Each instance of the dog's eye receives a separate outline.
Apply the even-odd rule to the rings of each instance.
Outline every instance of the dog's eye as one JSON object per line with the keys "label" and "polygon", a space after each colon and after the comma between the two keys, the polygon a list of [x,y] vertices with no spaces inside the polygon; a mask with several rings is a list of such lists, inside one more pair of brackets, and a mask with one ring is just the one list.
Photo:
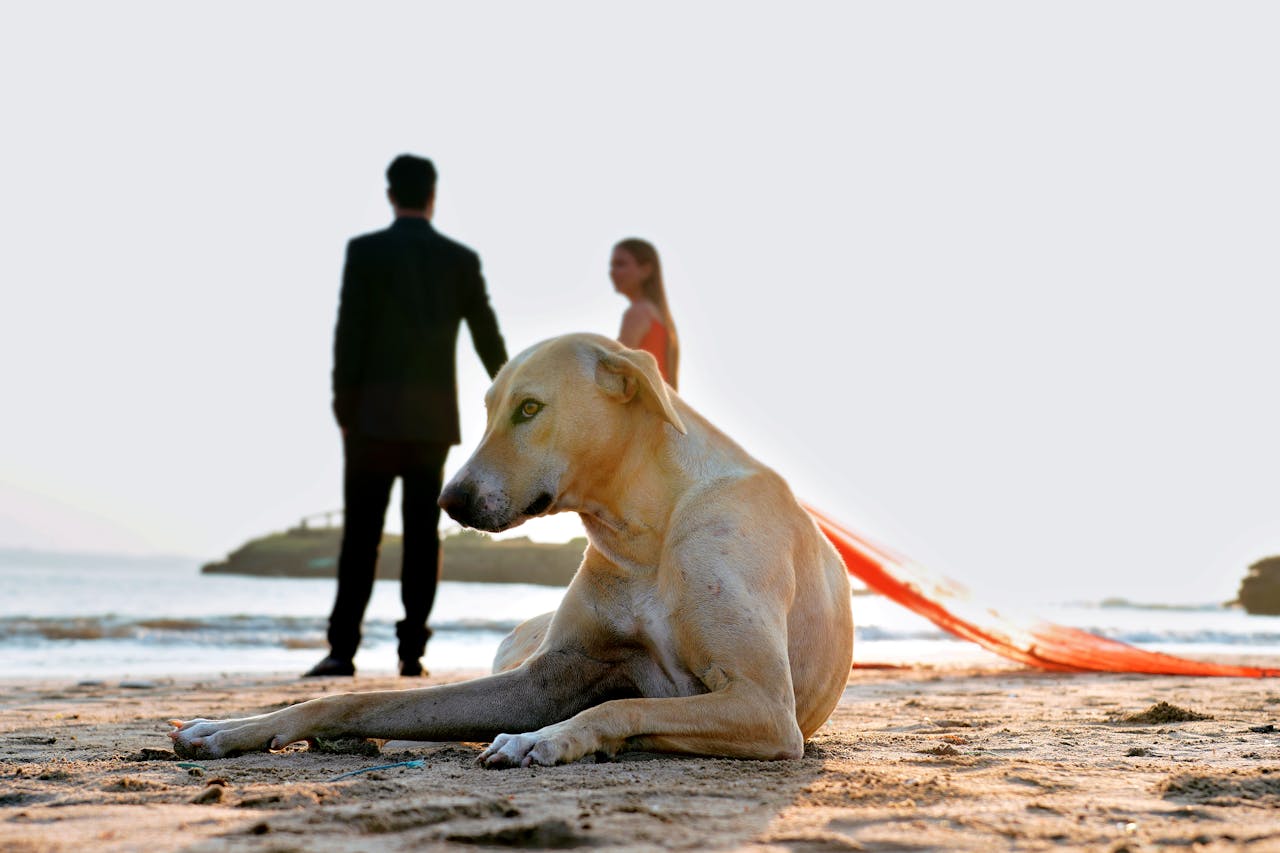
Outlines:
{"label": "dog's eye", "polygon": [[525,399],[513,415],[513,423],[520,423],[530,420],[540,412],[544,405],[534,399]]}

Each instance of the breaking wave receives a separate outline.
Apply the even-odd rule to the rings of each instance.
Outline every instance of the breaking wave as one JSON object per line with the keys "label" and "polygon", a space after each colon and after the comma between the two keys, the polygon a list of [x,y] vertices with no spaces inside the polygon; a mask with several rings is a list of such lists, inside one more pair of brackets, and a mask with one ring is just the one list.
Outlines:
{"label": "breaking wave", "polygon": [[[250,615],[213,616],[205,618],[134,618],[107,615],[64,617],[0,616],[0,645],[108,640],[153,645],[177,645],[309,648],[322,648],[327,622],[325,617]],[[1085,630],[1116,640],[1139,645],[1218,645],[1280,647],[1280,630],[1228,630],[1220,628],[1162,628],[1080,624]],[[860,642],[951,641],[951,635],[927,625],[899,626],[859,624],[855,629],[855,639]],[[519,619],[462,618],[431,623],[436,635],[506,635],[519,624]],[[370,619],[365,621],[364,635],[372,640],[389,640],[395,637],[395,622],[383,619]]]}
{"label": "breaking wave", "polygon": [[[126,618],[107,615],[67,617],[0,617],[0,645],[104,640],[129,641],[142,644],[236,646],[280,646],[306,648],[322,646],[327,624],[325,617],[294,617],[239,615],[202,618]],[[519,624],[519,620],[494,620],[471,618],[431,623],[436,634],[507,634]],[[371,639],[395,638],[395,622],[374,619],[365,621],[364,634]]]}

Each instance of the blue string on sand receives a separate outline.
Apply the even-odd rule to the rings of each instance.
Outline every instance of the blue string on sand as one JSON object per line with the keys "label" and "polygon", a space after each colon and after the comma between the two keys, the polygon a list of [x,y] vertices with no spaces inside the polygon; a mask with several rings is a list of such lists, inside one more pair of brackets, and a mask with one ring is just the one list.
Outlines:
{"label": "blue string on sand", "polygon": [[415,759],[386,765],[374,766],[359,769],[347,772],[334,777],[330,780],[331,782],[369,772],[383,770],[392,769],[400,767],[415,768],[420,768],[425,764],[425,759]]}

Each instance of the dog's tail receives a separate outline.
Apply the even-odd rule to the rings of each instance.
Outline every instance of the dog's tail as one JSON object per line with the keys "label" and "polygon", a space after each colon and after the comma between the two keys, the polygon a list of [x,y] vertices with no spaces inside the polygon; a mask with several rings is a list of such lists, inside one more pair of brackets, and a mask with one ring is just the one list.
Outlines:
{"label": "dog's tail", "polygon": [[965,587],[944,576],[933,574],[908,559],[862,537],[810,506],[805,507],[837,550],[850,574],[866,583],[868,587],[927,618],[950,633],[976,643],[1001,656],[1041,668],[1059,671],[1094,671],[1176,675],[1255,677],[1280,677],[1280,669],[1230,665],[1197,661],[1145,650],[1074,628],[1036,620],[1018,620],[976,604]]}

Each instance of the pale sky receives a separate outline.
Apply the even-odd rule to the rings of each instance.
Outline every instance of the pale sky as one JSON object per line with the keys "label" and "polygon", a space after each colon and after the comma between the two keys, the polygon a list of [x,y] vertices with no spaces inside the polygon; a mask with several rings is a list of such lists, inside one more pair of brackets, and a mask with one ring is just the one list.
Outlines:
{"label": "pale sky", "polygon": [[[1280,551],[1280,333],[1280,51],[1280,11],[1266,3],[267,3],[92,3],[6,4],[0,12],[0,229],[0,364],[0,547],[220,557],[247,539],[341,504],[341,449],[328,407],[332,333],[345,240],[389,223],[382,170],[398,152],[429,155],[441,170],[436,227],[478,251],[510,351],[566,331],[616,332],[624,304],[606,278],[611,243],[635,234],[658,245],[683,346],[681,395],[789,480],[796,491],[859,530],[990,595],[1036,600],[1124,595],[1143,600],[1216,601],[1232,596],[1249,561]],[[481,435],[486,378],[464,333],[459,360],[464,439],[447,463],[455,471]],[[566,538],[580,529],[572,516],[525,527],[536,539]]]}

